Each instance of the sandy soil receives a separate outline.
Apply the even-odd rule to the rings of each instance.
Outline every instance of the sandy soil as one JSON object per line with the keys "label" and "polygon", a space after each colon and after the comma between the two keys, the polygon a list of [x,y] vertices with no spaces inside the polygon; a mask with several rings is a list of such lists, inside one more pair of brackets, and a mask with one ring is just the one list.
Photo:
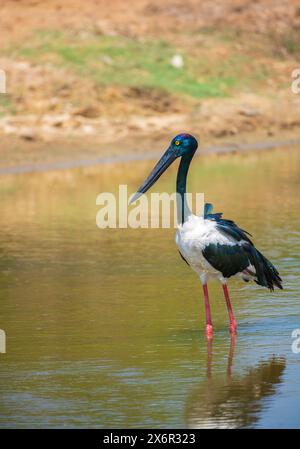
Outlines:
{"label": "sandy soil", "polygon": [[159,33],[164,36],[168,35],[176,39],[179,35],[178,30],[188,26],[191,30],[201,27],[212,27],[225,26],[252,32],[265,32],[267,27],[281,33],[300,25],[300,6],[298,0],[258,0],[254,1],[244,0],[184,0],[131,0],[130,5],[122,0],[114,0],[110,2],[103,0],[47,0],[47,2],[39,0],[7,0],[0,5],[1,22],[0,33],[0,41],[26,39],[34,28],[55,27],[63,28],[68,27],[89,30],[97,29],[99,33],[112,34],[122,34],[130,36],[148,36],[155,37]]}

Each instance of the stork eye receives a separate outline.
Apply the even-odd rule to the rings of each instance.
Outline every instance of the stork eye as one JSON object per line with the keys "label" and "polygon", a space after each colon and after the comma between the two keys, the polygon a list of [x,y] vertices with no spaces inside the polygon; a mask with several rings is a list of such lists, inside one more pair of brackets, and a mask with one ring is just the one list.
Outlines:
{"label": "stork eye", "polygon": [[176,146],[179,146],[180,145],[180,141],[178,140],[176,140],[175,143]]}

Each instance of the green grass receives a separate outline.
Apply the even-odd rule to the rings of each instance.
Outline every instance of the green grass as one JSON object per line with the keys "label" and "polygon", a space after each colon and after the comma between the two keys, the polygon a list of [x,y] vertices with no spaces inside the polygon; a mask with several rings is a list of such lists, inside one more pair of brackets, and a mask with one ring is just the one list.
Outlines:
{"label": "green grass", "polygon": [[270,45],[269,46],[272,51],[272,55],[279,59],[284,59],[288,56],[296,57],[300,55],[300,30],[296,29],[291,29],[284,33],[280,34],[273,32],[268,32],[268,37]]}
{"label": "green grass", "polygon": [[0,94],[0,117],[3,116],[4,116],[8,113],[13,115],[16,114],[16,110],[10,97],[8,94]]}
{"label": "green grass", "polygon": [[300,31],[290,30],[292,31],[287,32],[282,38],[282,44],[283,46],[289,54],[293,55],[300,54]]}
{"label": "green grass", "polygon": [[[217,67],[206,58],[193,58],[184,51],[162,41],[138,41],[124,37],[90,36],[83,38],[65,33],[48,31],[50,32],[36,32],[30,41],[7,51],[15,57],[20,57],[35,61],[40,64],[49,63],[55,66],[68,68],[83,77],[92,78],[99,86],[107,86],[113,84],[125,86],[134,86],[161,89],[176,94],[182,94],[196,98],[215,97],[222,97],[228,95],[232,89],[239,85],[240,73],[245,62],[242,58],[237,58],[224,62],[220,62]],[[183,69],[176,69],[170,63],[172,56],[179,53],[183,56],[184,64]]]}
{"label": "green grass", "polygon": [[[136,40],[120,36],[113,36],[77,35],[68,31],[64,32],[51,30],[47,31],[34,31],[31,39],[7,49],[7,55],[16,58],[24,58],[40,64],[50,64],[55,67],[63,67],[85,79],[89,79],[99,86],[118,85],[122,86],[158,89],[177,95],[182,95],[198,99],[210,97],[222,97],[229,96],[233,91],[258,84],[269,76],[267,69],[240,50],[232,49],[232,33],[227,33],[227,39],[216,31],[206,48],[185,47],[181,48],[161,40]],[[227,58],[218,58],[214,52],[215,48],[220,43],[228,47],[229,51]],[[171,65],[171,57],[178,53],[182,55],[184,62],[183,68],[177,69]],[[209,29],[200,32],[209,34],[214,32]]]}

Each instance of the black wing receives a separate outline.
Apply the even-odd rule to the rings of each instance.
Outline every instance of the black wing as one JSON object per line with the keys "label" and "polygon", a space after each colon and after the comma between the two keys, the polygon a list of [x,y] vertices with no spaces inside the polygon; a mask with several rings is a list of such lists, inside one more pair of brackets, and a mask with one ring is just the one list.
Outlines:
{"label": "black wing", "polygon": [[282,290],[281,279],[278,272],[272,263],[267,259],[257,250],[252,242],[249,238],[250,233],[240,228],[231,220],[222,219],[222,213],[212,214],[212,204],[206,204],[204,210],[204,218],[215,221],[217,229],[224,234],[234,239],[237,243],[232,245],[216,244],[210,244],[205,247],[203,251],[203,255],[208,262],[217,270],[221,272],[223,276],[227,278],[247,269],[250,264],[255,267],[255,282],[260,285],[267,287],[271,290],[274,290],[274,285]]}

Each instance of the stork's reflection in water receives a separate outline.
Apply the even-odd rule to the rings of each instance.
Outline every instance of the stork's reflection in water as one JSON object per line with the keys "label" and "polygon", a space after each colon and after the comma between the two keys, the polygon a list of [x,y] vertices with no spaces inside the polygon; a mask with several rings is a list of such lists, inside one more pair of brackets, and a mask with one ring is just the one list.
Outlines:
{"label": "stork's reflection in water", "polygon": [[207,378],[197,389],[193,391],[187,407],[187,426],[190,428],[233,428],[254,427],[258,421],[261,412],[268,404],[267,398],[271,399],[282,380],[282,376],[285,369],[286,363],[284,358],[273,356],[266,360],[262,360],[254,367],[247,370],[245,374],[241,375],[234,375],[233,368],[234,353],[236,344],[236,336],[232,335],[230,347],[227,359],[227,366],[225,379],[218,376],[214,376],[213,369],[213,341],[207,341]]}

